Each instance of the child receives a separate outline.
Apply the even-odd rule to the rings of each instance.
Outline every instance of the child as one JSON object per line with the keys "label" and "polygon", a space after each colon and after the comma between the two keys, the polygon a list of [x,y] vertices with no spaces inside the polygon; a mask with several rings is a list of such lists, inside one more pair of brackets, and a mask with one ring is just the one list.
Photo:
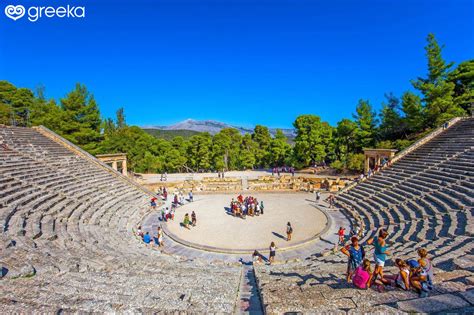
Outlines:
{"label": "child", "polygon": [[355,270],[352,277],[352,282],[357,288],[362,289],[366,289],[369,287],[372,275],[371,267],[371,263],[368,259],[364,259],[361,266],[358,266]]}
{"label": "child", "polygon": [[342,227],[341,226],[338,232],[339,239],[339,243],[340,245],[344,245],[345,239],[345,229]]}
{"label": "child", "polygon": [[415,260],[410,260],[407,262],[410,267],[411,276],[410,279],[410,283],[413,288],[418,292],[421,298],[429,296],[428,295],[428,293],[430,289],[428,285],[428,276],[424,268]]}
{"label": "child", "polygon": [[256,250],[255,250],[252,256],[253,260],[254,265],[255,264],[259,264],[262,263],[262,258],[260,253]]}
{"label": "child", "polygon": [[389,280],[392,286],[395,286],[404,290],[409,290],[410,288],[410,269],[408,265],[404,260],[396,258],[398,259],[395,260],[395,264],[399,269],[399,271],[397,275],[391,276],[387,276],[386,279]]}
{"label": "child", "polygon": [[418,261],[422,268],[424,268],[428,278],[427,281],[430,288],[430,290],[433,286],[434,280],[434,276],[432,263],[430,259],[427,258],[428,254],[427,250],[425,248],[421,248],[417,251],[420,258]]}

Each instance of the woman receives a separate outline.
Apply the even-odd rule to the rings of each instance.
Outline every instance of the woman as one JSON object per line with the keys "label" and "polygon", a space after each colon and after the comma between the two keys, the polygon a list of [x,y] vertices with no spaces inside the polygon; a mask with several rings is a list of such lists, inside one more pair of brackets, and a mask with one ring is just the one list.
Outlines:
{"label": "woman", "polygon": [[197,220],[196,215],[194,211],[193,210],[191,215],[192,225],[193,227],[196,226]]}
{"label": "woman", "polygon": [[276,255],[276,247],[274,242],[271,242],[269,250],[270,250],[269,261],[269,262],[271,265],[274,261],[274,259]]}
{"label": "woman", "polygon": [[159,228],[158,226],[157,233],[158,246],[162,247],[164,243],[163,242],[163,232],[160,226]]}
{"label": "woman", "polygon": [[362,289],[366,289],[369,287],[371,280],[372,274],[370,261],[368,259],[364,259],[361,266],[358,266],[355,270],[352,277],[352,282],[357,288]]}
{"label": "woman", "polygon": [[262,216],[264,213],[264,205],[262,200],[260,203],[260,209]]}
{"label": "woman", "polygon": [[375,248],[374,255],[375,264],[376,264],[372,279],[372,284],[377,278],[377,276],[380,276],[380,282],[385,283],[386,281],[383,274],[383,269],[387,256],[391,253],[387,250],[386,239],[389,233],[384,229],[379,229],[379,236],[368,240],[366,243],[370,245],[373,244]]}
{"label": "woman", "polygon": [[348,257],[347,274],[347,282],[350,283],[352,278],[352,276],[355,271],[362,263],[365,257],[365,252],[363,246],[360,245],[357,237],[353,236],[351,239],[351,244],[347,246],[342,248],[340,251]]}
{"label": "woman", "polygon": [[190,229],[189,226],[190,222],[189,215],[187,212],[184,217],[183,224],[184,227],[188,229]]}
{"label": "woman", "polygon": [[286,234],[287,232],[287,241],[290,241],[292,237],[293,229],[290,222],[288,222],[287,225]]}

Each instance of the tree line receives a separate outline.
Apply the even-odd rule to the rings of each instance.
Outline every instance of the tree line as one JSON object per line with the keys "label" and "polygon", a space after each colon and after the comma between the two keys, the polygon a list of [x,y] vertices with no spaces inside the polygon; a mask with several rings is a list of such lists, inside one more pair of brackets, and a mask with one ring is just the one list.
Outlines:
{"label": "tree line", "polygon": [[177,136],[169,140],[153,137],[137,126],[128,126],[123,108],[118,110],[114,119],[101,117],[99,107],[93,96],[84,85],[77,84],[74,89],[58,102],[53,99],[46,100],[44,87],[38,87],[34,92],[26,88],[18,88],[7,81],[0,81],[0,124],[24,126],[43,125],[93,154],[127,152],[130,168],[136,172],[155,172],[235,170],[288,166],[300,168],[322,163],[329,165],[338,170],[360,171],[363,167],[363,148],[375,147],[401,150],[434,128],[454,117],[467,115],[474,103],[474,60],[463,61],[454,68],[454,63],[446,62],[441,55],[443,47],[438,44],[433,34],[429,34],[425,48],[428,70],[426,75],[410,81],[418,93],[408,91],[399,97],[388,92],[378,114],[368,99],[359,100],[352,117],[343,119],[333,126],[316,115],[300,115],[293,123],[296,134],[294,145],[290,145],[286,137],[280,129],[273,138],[266,126],[257,125],[251,134],[241,134],[235,129],[227,128],[214,135],[207,133],[200,133],[187,138]]}

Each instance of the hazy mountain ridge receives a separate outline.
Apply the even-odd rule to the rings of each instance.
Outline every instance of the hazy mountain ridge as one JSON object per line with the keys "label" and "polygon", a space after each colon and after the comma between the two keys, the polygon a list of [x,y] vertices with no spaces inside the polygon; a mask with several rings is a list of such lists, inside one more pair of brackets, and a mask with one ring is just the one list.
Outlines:
{"label": "hazy mountain ridge", "polygon": [[[166,126],[155,126],[151,125],[141,127],[144,129],[172,130],[186,130],[200,132],[208,132],[213,135],[217,133],[221,130],[225,128],[233,128],[238,130],[242,134],[252,133],[254,129],[242,127],[230,125],[222,122],[210,120],[200,120],[188,119],[172,125]],[[286,128],[269,128],[270,133],[273,137],[276,133],[277,129],[281,129],[282,131],[289,139],[293,139],[295,136],[295,130]]]}

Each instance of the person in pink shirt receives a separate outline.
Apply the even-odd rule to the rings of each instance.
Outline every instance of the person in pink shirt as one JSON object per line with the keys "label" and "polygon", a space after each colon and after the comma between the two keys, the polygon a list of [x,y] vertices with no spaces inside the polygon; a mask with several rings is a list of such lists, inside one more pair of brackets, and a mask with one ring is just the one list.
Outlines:
{"label": "person in pink shirt", "polygon": [[362,289],[367,289],[370,285],[370,281],[372,277],[371,264],[369,260],[368,259],[364,259],[362,265],[356,268],[353,274],[352,278],[352,282],[357,288]]}

